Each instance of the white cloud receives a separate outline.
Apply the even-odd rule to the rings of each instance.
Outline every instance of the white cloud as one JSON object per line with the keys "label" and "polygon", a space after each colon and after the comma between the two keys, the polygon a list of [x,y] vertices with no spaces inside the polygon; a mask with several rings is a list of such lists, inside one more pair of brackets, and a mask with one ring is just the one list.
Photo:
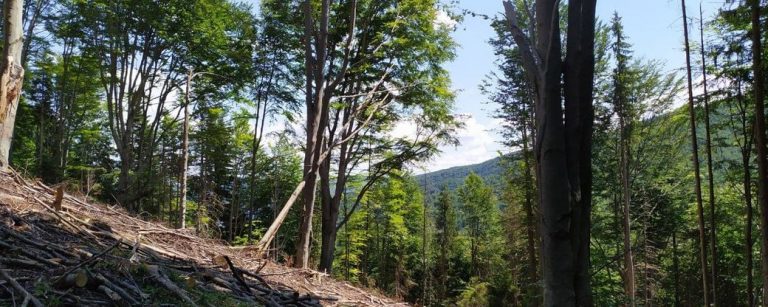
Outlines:
{"label": "white cloud", "polygon": [[499,120],[489,120],[484,122],[480,122],[474,117],[470,115],[465,115],[464,120],[465,127],[458,131],[456,137],[459,139],[460,145],[455,147],[449,146],[441,147],[442,153],[426,165],[427,171],[434,171],[452,167],[480,163],[498,156],[498,151],[503,150],[503,146],[498,143],[493,130],[500,126]]}
{"label": "white cloud", "polygon": [[449,16],[446,12],[442,10],[438,10],[434,23],[435,28],[442,27],[448,27],[446,28],[452,29],[457,25],[457,21],[456,21]]}

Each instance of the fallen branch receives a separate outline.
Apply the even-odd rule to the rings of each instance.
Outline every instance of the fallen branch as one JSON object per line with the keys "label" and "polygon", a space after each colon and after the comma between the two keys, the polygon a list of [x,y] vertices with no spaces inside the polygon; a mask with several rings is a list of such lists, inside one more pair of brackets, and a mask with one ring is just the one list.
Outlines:
{"label": "fallen branch", "polygon": [[232,273],[232,274],[246,293],[250,293],[251,291],[250,287],[248,285],[244,280],[242,276],[242,270],[239,269],[235,267],[231,260],[228,256],[223,256],[230,269]]}
{"label": "fallen branch", "polygon": [[[111,282],[111,281],[98,272],[94,276],[95,279],[102,283],[102,285],[113,291],[132,305],[140,305],[140,302],[134,299],[133,296],[128,293],[120,287]],[[114,300],[112,301],[117,301],[111,296],[109,297]]]}
{"label": "fallen branch", "polygon": [[41,270],[47,270],[47,267],[37,262],[31,260],[25,259],[21,259],[4,257],[0,257],[0,263],[8,265],[12,267],[26,267],[35,268]]}
{"label": "fallen branch", "polygon": [[68,270],[61,276],[54,281],[54,284],[59,282],[62,278],[64,278],[69,274],[82,267],[91,263],[105,255],[118,246],[122,243],[122,240],[118,240],[117,242],[108,248],[98,254],[94,255],[88,259],[84,261],[81,262]]}
{"label": "fallen branch", "polygon": [[161,273],[159,267],[155,265],[148,265],[147,267],[148,271],[153,278],[161,285],[173,293],[181,299],[190,306],[198,306],[187,294],[184,290],[180,288]]}
{"label": "fallen branch", "polygon": [[10,276],[3,270],[0,269],[0,277],[8,281],[14,289],[25,296],[25,301],[30,303],[36,307],[44,307],[44,305],[36,298],[31,294],[24,289],[17,281]]}

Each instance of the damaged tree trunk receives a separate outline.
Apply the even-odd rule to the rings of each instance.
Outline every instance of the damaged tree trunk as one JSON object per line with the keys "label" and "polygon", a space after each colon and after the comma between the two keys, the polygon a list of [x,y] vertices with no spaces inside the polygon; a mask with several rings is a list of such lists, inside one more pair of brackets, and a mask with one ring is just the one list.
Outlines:
{"label": "damaged tree trunk", "polygon": [[6,0],[4,3],[4,45],[2,63],[0,69],[0,170],[4,170],[9,164],[9,157],[12,140],[16,114],[20,94],[21,94],[24,72],[22,65],[23,32],[22,20],[23,0]]}

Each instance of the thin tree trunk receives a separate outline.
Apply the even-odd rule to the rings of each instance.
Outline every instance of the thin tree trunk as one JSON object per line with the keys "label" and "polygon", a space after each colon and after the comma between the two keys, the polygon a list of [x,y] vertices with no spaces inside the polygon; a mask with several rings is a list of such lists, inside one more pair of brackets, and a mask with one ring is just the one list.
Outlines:
{"label": "thin tree trunk", "polygon": [[10,158],[10,152],[19,98],[21,94],[24,74],[24,69],[22,66],[22,59],[23,39],[22,35],[23,27],[22,23],[23,7],[23,0],[5,0],[3,8],[4,24],[4,43],[2,63],[0,69],[0,171],[4,170],[9,164]]}
{"label": "thin tree trunk", "polygon": [[625,123],[622,123],[621,154],[621,174],[623,214],[622,224],[623,234],[623,245],[625,273],[625,292],[629,300],[629,306],[635,306],[635,297],[636,293],[634,259],[632,248],[631,235],[631,218],[630,214],[631,194],[629,171],[629,142],[626,130]]}
{"label": "thin tree trunk", "polygon": [[180,182],[179,217],[179,221],[178,228],[183,229],[186,227],[186,209],[187,187],[187,174],[189,154],[188,144],[189,142],[189,113],[188,109],[190,101],[190,92],[192,78],[194,73],[191,67],[188,72],[185,93],[185,97],[183,127],[181,173],[180,178],[181,184]]}
{"label": "thin tree trunk", "polygon": [[758,185],[758,202],[761,212],[760,224],[761,234],[761,259],[763,290],[764,295],[768,293],[768,178],[768,167],[766,141],[765,109],[764,102],[764,90],[765,80],[764,69],[762,61],[762,42],[760,14],[760,0],[751,0],[752,26],[752,50],[754,81],[755,117],[755,124],[754,128],[757,153],[758,175],[757,179]]}
{"label": "thin tree trunk", "polygon": [[676,236],[677,232],[677,229],[674,229],[672,233],[673,254],[674,286],[674,291],[675,307],[680,306],[679,283],[679,267],[678,248]]}
{"label": "thin tree trunk", "polygon": [[681,0],[683,17],[686,62],[688,90],[689,119],[690,125],[692,153],[692,159],[695,176],[695,194],[697,206],[697,216],[699,235],[700,259],[700,266],[702,278],[704,305],[709,307],[710,297],[710,283],[708,274],[706,233],[704,225],[703,206],[701,191],[701,187],[700,170],[698,152],[698,142],[696,134],[696,130],[695,107],[693,97],[693,89],[691,69],[690,49],[688,35],[688,24],[686,11],[685,0]]}
{"label": "thin tree trunk", "polygon": [[745,234],[746,246],[745,257],[746,255],[747,292],[748,306],[753,307],[755,304],[755,300],[753,280],[753,232],[752,228],[753,218],[752,190],[752,186],[750,170],[750,150],[748,147],[746,150],[742,150],[743,166],[743,184],[746,207],[746,227]]}
{"label": "thin tree trunk", "polygon": [[630,168],[631,158],[630,154],[631,146],[631,127],[633,119],[633,114],[630,110],[627,94],[624,90],[625,86],[622,76],[626,73],[627,65],[627,57],[622,54],[623,35],[619,23],[617,15],[614,30],[616,37],[615,55],[617,60],[617,66],[614,78],[614,105],[618,117],[619,131],[618,153],[619,159],[619,176],[621,188],[622,218],[621,225],[623,237],[624,281],[624,290],[630,306],[636,306],[636,283],[633,251],[631,237],[631,187]]}
{"label": "thin tree trunk", "polygon": [[717,306],[718,270],[717,243],[715,209],[716,204],[715,195],[712,151],[710,111],[709,105],[708,86],[704,34],[703,11],[700,3],[700,31],[703,86],[703,96],[705,121],[706,147],[709,195],[710,223],[711,260],[712,288],[712,302]]}
{"label": "thin tree trunk", "polygon": [[529,145],[530,140],[528,131],[529,127],[526,121],[522,126],[521,130],[522,134],[524,171],[525,188],[524,197],[524,208],[526,219],[526,228],[528,260],[528,269],[529,287],[526,287],[533,293],[529,293],[529,297],[534,299],[526,302],[538,306],[538,299],[539,294],[538,287],[538,269],[536,239],[538,236],[536,229],[538,225],[534,212],[534,198],[533,194],[535,188],[532,170],[533,166],[531,161],[532,155]]}

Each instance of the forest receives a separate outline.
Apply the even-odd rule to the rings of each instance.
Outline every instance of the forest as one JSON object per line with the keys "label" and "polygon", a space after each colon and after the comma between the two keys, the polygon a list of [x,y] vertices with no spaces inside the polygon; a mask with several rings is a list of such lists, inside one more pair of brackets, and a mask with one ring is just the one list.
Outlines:
{"label": "forest", "polygon": [[[256,256],[284,266],[312,270],[416,306],[762,306],[768,304],[768,167],[765,118],[766,0],[719,1],[717,13],[705,16],[696,1],[678,1],[679,58],[687,60],[685,70],[670,70],[662,60],[638,56],[620,13],[599,19],[595,0],[496,0],[497,14],[488,15],[463,8],[457,0],[4,0],[0,78],[0,169],[40,181],[102,204],[122,208],[135,217],[182,233],[256,251]],[[484,110],[500,124],[495,129],[504,148],[494,159],[474,167],[426,173],[424,166],[440,158],[443,149],[458,146],[467,115],[457,113],[453,76],[447,68],[462,46],[453,36],[466,20],[482,20],[495,34],[488,43],[495,61],[479,84]],[[0,271],[15,269],[0,258]]]}

